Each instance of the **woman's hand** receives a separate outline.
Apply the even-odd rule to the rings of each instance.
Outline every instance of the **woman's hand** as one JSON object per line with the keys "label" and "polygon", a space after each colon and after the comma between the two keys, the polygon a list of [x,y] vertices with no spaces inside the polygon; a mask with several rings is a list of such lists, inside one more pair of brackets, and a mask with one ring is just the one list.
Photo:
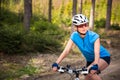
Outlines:
{"label": "woman's hand", "polygon": [[53,67],[52,70],[55,72],[58,70],[57,67]]}
{"label": "woman's hand", "polygon": [[93,74],[97,73],[97,71],[95,70],[91,70],[90,73]]}
{"label": "woman's hand", "polygon": [[97,72],[99,69],[98,64],[95,64],[91,66],[89,70],[90,73],[93,74],[97,73]]}
{"label": "woman's hand", "polygon": [[53,63],[52,65],[52,69],[55,73],[57,71],[59,67],[58,63]]}

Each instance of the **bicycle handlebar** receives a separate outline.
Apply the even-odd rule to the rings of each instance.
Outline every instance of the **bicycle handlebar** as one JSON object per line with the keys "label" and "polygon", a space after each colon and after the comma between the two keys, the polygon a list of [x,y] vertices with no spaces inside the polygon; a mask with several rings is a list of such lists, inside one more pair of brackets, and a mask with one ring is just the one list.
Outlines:
{"label": "bicycle handlebar", "polygon": [[76,69],[72,69],[68,64],[66,67],[60,66],[58,70],[58,72],[63,73],[75,74],[79,74],[77,75],[81,74],[85,75],[89,73],[90,72],[86,69],[88,68],[83,67],[83,68]]}

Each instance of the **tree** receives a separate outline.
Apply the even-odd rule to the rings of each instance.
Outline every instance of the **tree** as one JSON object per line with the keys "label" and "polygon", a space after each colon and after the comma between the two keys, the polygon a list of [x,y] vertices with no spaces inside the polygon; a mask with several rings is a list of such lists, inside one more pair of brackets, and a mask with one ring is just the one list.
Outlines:
{"label": "tree", "polygon": [[32,0],[24,0],[24,26],[27,32],[28,30],[29,32],[30,26],[30,20],[32,16]]}
{"label": "tree", "polygon": [[82,14],[82,0],[80,0],[80,7],[79,5],[80,14]]}
{"label": "tree", "polygon": [[0,16],[1,14],[1,10],[2,12],[1,8],[2,6],[1,5],[2,1],[0,0]]}
{"label": "tree", "polygon": [[49,0],[49,4],[48,13],[48,21],[51,22],[51,19],[52,15],[51,17],[52,5],[52,0]]}
{"label": "tree", "polygon": [[[77,0],[73,0],[73,4],[72,11],[72,16],[74,16],[77,12]],[[71,33],[72,32],[74,31],[74,26],[72,25]]]}
{"label": "tree", "polygon": [[112,0],[107,0],[107,10],[106,17],[106,21],[105,30],[109,30],[110,26],[111,16],[111,12],[112,4]]}
{"label": "tree", "polygon": [[77,0],[73,0],[72,14],[74,16],[77,12]]}
{"label": "tree", "polygon": [[93,31],[94,27],[94,21],[95,9],[95,0],[92,0],[92,4],[91,8],[90,17],[89,25],[90,29],[92,29]]}

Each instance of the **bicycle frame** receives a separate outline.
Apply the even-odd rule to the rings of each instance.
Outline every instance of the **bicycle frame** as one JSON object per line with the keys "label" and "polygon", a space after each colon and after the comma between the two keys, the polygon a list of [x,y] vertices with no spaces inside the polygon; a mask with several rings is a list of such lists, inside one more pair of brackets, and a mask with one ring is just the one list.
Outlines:
{"label": "bicycle frame", "polygon": [[73,69],[68,65],[65,67],[60,66],[58,70],[58,72],[62,73],[66,73],[74,75],[75,73],[75,79],[73,80],[80,80],[79,77],[80,74],[85,75],[87,75],[89,71],[88,72],[87,68],[84,67],[79,69]]}

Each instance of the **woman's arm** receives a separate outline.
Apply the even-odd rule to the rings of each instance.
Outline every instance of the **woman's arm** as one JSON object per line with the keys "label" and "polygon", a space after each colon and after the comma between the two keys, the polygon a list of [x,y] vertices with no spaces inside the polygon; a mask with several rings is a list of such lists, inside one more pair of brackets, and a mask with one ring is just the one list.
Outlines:
{"label": "woman's arm", "polygon": [[100,39],[99,38],[95,41],[94,46],[94,51],[95,59],[93,64],[98,64],[100,56]]}
{"label": "woman's arm", "polygon": [[72,40],[70,38],[65,48],[59,57],[56,62],[57,63],[59,64],[69,53],[71,49],[73,44],[74,44]]}

